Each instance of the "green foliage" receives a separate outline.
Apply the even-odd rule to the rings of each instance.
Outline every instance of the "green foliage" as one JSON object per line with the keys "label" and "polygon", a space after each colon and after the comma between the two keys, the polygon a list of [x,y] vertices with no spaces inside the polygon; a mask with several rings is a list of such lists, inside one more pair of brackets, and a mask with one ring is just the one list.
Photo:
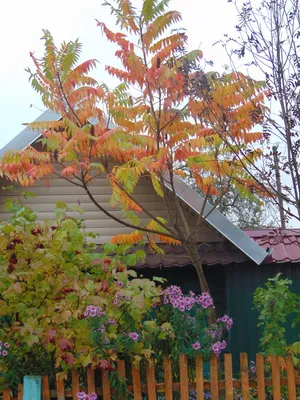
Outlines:
{"label": "green foliage", "polygon": [[285,335],[285,326],[290,315],[294,315],[293,327],[299,317],[300,296],[297,295],[291,292],[289,287],[292,283],[292,281],[288,279],[282,279],[280,273],[273,278],[269,279],[266,284],[266,288],[257,288],[254,294],[254,305],[259,314],[259,322],[258,326],[262,326],[263,332],[260,342],[260,345],[266,356],[272,355],[285,356],[287,352],[287,343]]}
{"label": "green foliage", "polygon": [[[0,223],[0,341],[10,344],[8,354],[0,358],[0,386],[7,384],[15,386],[25,374],[49,374],[55,370],[60,371],[76,367],[100,364],[99,355],[92,345],[87,318],[83,318],[86,307],[92,304],[104,310],[107,315],[115,320],[117,329],[121,329],[129,321],[138,327],[151,308],[153,301],[158,301],[160,289],[149,279],[135,279],[136,273],[126,267],[134,264],[145,255],[140,249],[134,254],[129,254],[130,246],[118,246],[111,244],[99,248],[82,229],[82,219],[71,218],[67,214],[70,208],[64,203],[58,201],[56,212],[58,219],[54,222],[46,221],[41,224],[36,221],[36,214],[27,207],[12,201],[7,201],[6,208],[12,215],[9,221]],[[131,298],[125,313],[121,312],[118,306],[112,301],[117,296]],[[136,353],[141,353],[145,350],[143,344],[136,349]],[[110,328],[109,335],[114,336],[114,329]]]}

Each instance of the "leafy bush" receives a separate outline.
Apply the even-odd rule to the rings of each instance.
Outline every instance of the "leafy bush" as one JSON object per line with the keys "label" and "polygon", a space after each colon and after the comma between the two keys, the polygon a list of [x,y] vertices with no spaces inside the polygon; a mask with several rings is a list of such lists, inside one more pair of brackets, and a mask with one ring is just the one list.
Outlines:
{"label": "leafy bush", "polygon": [[300,296],[290,291],[289,287],[292,283],[292,281],[288,279],[282,279],[280,273],[273,278],[270,278],[266,284],[266,288],[257,288],[254,294],[254,305],[259,314],[259,322],[258,326],[262,326],[263,330],[262,336],[260,340],[260,345],[266,356],[273,355],[284,356],[287,352],[287,341],[285,335],[285,326],[289,316],[294,315],[292,326],[295,326],[299,317]]}

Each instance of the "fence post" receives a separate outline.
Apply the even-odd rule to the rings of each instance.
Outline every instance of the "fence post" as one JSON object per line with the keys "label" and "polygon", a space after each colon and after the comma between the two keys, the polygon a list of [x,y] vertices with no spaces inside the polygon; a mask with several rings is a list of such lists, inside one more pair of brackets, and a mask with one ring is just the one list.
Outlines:
{"label": "fence post", "polygon": [[170,359],[166,356],[164,358],[164,372],[165,394],[166,400],[173,400],[173,391],[172,372],[172,364]]}
{"label": "fence post", "polygon": [[262,354],[257,354],[256,357],[256,368],[257,382],[258,400],[265,400],[265,386],[264,367],[264,358]]}
{"label": "fence post", "polygon": [[147,377],[147,390],[148,400],[155,400],[157,399],[156,392],[155,370],[154,367],[154,360],[152,359],[148,360],[147,361],[146,369]]}
{"label": "fence post", "polygon": [[110,383],[107,374],[109,373],[104,369],[101,370],[102,378],[102,382],[103,396],[103,400],[111,400],[111,396]]}
{"label": "fence post", "polygon": [[50,400],[49,382],[48,376],[43,376],[42,381],[42,399],[45,400]]}
{"label": "fence post", "polygon": [[225,354],[224,357],[225,377],[225,386],[226,400],[232,400],[233,398],[233,390],[232,371],[232,355],[230,354]]}
{"label": "fence post", "polygon": [[88,392],[91,393],[96,392],[95,384],[95,380],[94,369],[93,371],[92,367],[88,367],[87,370],[87,376]]}
{"label": "fence post", "polygon": [[240,356],[240,364],[241,378],[242,396],[243,400],[250,400],[249,380],[248,369],[248,357],[246,353],[241,353]]}
{"label": "fence post", "polygon": [[72,392],[73,400],[77,400],[77,393],[80,392],[79,380],[79,376],[77,371],[73,370],[72,371]]}
{"label": "fence post", "polygon": [[216,355],[214,355],[211,357],[210,364],[210,373],[211,393],[211,399],[214,400],[218,400],[219,398],[218,378],[218,364]]}
{"label": "fence post", "polygon": [[136,368],[136,367],[132,361],[132,370],[133,386],[134,400],[142,400],[141,384],[140,375],[140,370]]}
{"label": "fence post", "polygon": [[201,356],[197,356],[196,359],[196,386],[197,400],[204,400],[204,389],[203,370],[203,362]]}
{"label": "fence post", "polygon": [[279,358],[278,356],[272,356],[271,362],[272,370],[272,377],[273,395],[273,399],[276,400],[281,400],[280,378]]}
{"label": "fence post", "polygon": [[11,400],[11,398],[10,389],[4,389],[3,394],[3,400]]}
{"label": "fence post", "polygon": [[59,377],[59,375],[56,375],[56,380],[57,396],[57,400],[65,400],[64,380]]}
{"label": "fence post", "polygon": [[296,391],[295,372],[293,360],[291,356],[288,356],[286,359],[287,372],[288,388],[288,396],[289,400],[296,400]]}
{"label": "fence post", "polygon": [[181,400],[189,400],[189,388],[188,375],[187,356],[181,354],[180,357],[180,390]]}
{"label": "fence post", "polygon": [[23,400],[23,386],[24,385],[20,384],[18,386],[18,395],[17,400]]}

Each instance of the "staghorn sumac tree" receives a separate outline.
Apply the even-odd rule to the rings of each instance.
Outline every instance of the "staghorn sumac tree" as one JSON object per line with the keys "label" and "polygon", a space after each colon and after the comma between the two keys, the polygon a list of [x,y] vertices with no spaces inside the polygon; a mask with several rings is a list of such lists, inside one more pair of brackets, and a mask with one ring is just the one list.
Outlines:
{"label": "staghorn sumac tree", "polygon": [[[181,29],[170,29],[181,20],[180,12],[167,9],[169,1],[143,0],[141,10],[135,9],[129,0],[119,0],[111,4],[107,2],[122,31],[113,33],[103,22],[96,22],[107,39],[119,48],[114,53],[123,67],[107,66],[106,71],[121,82],[114,91],[90,77],[89,71],[96,66],[96,60],[90,60],[78,65],[80,46],[77,41],[62,44],[60,48],[56,47],[50,32],[44,31],[45,52],[42,60],[31,54],[35,69],[31,74],[31,85],[42,97],[45,106],[62,116],[58,122],[31,123],[31,128],[43,130],[42,151],[29,147],[21,152],[9,152],[0,163],[0,174],[27,187],[53,173],[83,188],[99,211],[123,225],[132,228],[132,233],[113,237],[114,244],[131,244],[146,239],[154,251],[160,251],[157,242],[181,244],[185,249],[197,271],[202,291],[209,291],[197,250],[197,241],[194,234],[206,218],[205,207],[194,227],[189,226],[176,192],[175,180],[189,178],[206,194],[221,195],[214,183],[218,177],[227,175],[229,184],[251,196],[261,193],[261,187],[245,172],[244,165],[260,157],[261,151],[256,145],[263,135],[252,130],[262,113],[264,96],[262,84],[240,73],[231,73],[220,76],[216,73],[204,73],[200,66],[202,54],[199,50],[187,51],[187,34]],[[155,215],[134,198],[135,187],[143,179],[150,180],[158,196],[163,198],[167,219]],[[120,219],[108,210],[91,192],[90,186],[98,175],[106,176],[110,183],[112,192],[112,203],[121,208],[127,219]],[[56,162],[63,168],[59,172],[53,168]],[[247,151],[247,157],[236,157],[243,151]],[[148,222],[143,222],[139,215],[147,216]]]}

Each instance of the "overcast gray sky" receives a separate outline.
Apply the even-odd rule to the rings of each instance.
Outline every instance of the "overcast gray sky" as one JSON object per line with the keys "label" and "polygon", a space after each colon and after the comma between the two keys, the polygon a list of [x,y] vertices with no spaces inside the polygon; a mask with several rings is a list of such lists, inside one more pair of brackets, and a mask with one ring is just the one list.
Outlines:
{"label": "overcast gray sky", "polygon": [[[38,0],[12,0],[1,3],[0,29],[1,47],[0,77],[0,114],[1,122],[0,149],[23,129],[22,123],[34,121],[44,109],[38,94],[34,92],[28,81],[28,74],[23,70],[32,64],[28,52],[33,51],[38,56],[43,55],[43,43],[40,39],[43,28],[49,29],[53,35],[57,45],[63,40],[67,41],[79,38],[83,46],[82,60],[96,58],[99,62],[97,70],[93,75],[99,80],[104,81],[110,86],[114,86],[113,81],[104,70],[106,64],[114,64],[114,46],[106,42],[96,25],[95,18],[106,23],[110,28],[114,29],[114,20],[107,7],[100,6],[104,0],[53,0],[49,2],[42,2]],[[223,33],[232,32],[236,21],[236,13],[233,5],[224,0],[171,0],[171,8],[182,12],[183,22],[179,25],[188,29],[190,48],[200,48],[204,53],[204,57],[215,61],[218,66],[228,63],[220,46],[211,46],[222,37]],[[136,0],[135,5],[141,4],[141,0]]]}

